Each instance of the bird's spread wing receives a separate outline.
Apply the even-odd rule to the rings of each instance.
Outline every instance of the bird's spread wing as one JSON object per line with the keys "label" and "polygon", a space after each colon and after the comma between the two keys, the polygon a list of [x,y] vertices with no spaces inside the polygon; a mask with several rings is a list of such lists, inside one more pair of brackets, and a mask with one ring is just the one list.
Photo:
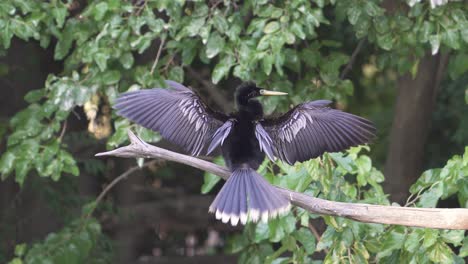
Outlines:
{"label": "bird's spread wing", "polygon": [[273,152],[274,147],[273,142],[270,136],[263,127],[261,123],[259,122],[258,122],[255,127],[255,135],[259,143],[260,149],[262,151],[267,155],[270,160],[274,161],[274,150]]}
{"label": "bird's spread wing", "polygon": [[220,145],[222,145],[224,141],[230,133],[235,121],[233,120],[228,120],[220,127],[216,130],[212,137],[211,143],[210,144],[208,148],[207,154],[210,154],[214,149]]}
{"label": "bird's spread wing", "polygon": [[331,102],[327,100],[318,100],[300,104],[285,114],[277,118],[267,118],[260,122],[272,140],[272,148],[276,157],[292,165],[297,161],[301,162],[321,155],[325,152],[335,152],[344,150],[352,146],[368,143],[375,135],[376,130],[372,123],[366,119],[338,110],[327,107]]}
{"label": "bird's spread wing", "polygon": [[164,89],[158,88],[128,92],[121,95],[116,101],[114,108],[117,109],[117,114],[127,118],[147,128],[160,132],[163,137],[180,146],[190,153],[195,156],[204,154],[216,130],[229,118],[221,113],[216,112],[208,108],[192,90],[174,81],[165,81],[171,89]]}

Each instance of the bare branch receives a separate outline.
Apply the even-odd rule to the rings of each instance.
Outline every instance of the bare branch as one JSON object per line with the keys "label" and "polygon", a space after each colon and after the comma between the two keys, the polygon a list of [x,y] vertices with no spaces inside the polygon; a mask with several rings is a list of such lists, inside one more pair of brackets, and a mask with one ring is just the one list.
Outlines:
{"label": "bare branch", "polygon": [[356,58],[359,53],[364,45],[366,41],[366,38],[364,38],[360,40],[357,46],[353,52],[348,63],[343,70],[340,75],[340,79],[344,79],[348,73],[352,68],[354,64]]}
{"label": "bare branch", "polygon": [[[435,208],[420,208],[389,206],[354,203],[335,202],[313,197],[300,193],[278,187],[276,187],[279,192],[288,197],[293,205],[300,207],[312,213],[344,217],[362,222],[398,225],[444,229],[468,229],[468,209],[460,208],[455,209]],[[95,154],[99,156],[134,157],[155,158],[162,159],[180,163],[194,167],[214,174],[226,179],[230,176],[230,171],[226,168],[204,160],[170,151],[150,145],[138,138],[130,130],[128,133],[131,143],[130,145],[106,152]]]}
{"label": "bare branch", "polygon": [[[157,65],[159,61],[159,60],[163,47],[165,43],[165,38],[163,38],[160,40],[160,44],[154,61],[150,71],[150,74],[153,75]],[[145,4],[146,6],[146,3]]]}

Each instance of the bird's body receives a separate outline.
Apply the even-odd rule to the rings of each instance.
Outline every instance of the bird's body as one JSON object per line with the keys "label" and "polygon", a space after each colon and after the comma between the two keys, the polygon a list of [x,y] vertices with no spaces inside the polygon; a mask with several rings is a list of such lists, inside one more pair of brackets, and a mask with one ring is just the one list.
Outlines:
{"label": "bird's body", "polygon": [[242,92],[242,89],[248,89],[248,85],[252,85],[249,83],[244,83],[244,86],[239,87],[235,96],[237,111],[229,115],[229,119],[233,121],[233,125],[230,133],[226,138],[221,148],[226,165],[232,170],[247,165],[256,170],[264,160],[265,154],[260,150],[259,143],[255,135],[255,125],[259,120],[263,118],[263,108],[260,102],[254,99],[246,100],[247,96]]}
{"label": "bird's body", "polygon": [[255,136],[255,124],[256,120],[244,119],[238,117],[234,117],[235,119],[230,135],[225,140],[221,148],[224,160],[225,160],[226,166],[232,170],[247,165],[256,170],[264,160],[265,154],[260,150],[259,143]]}
{"label": "bird's body", "polygon": [[239,222],[245,224],[249,218],[253,221],[266,220],[286,212],[290,205],[288,198],[281,195],[260,175],[255,171],[267,155],[270,160],[278,158],[287,163],[292,164],[320,156],[326,151],[333,152],[343,150],[351,146],[367,143],[374,135],[375,129],[369,120],[327,107],[330,101],[322,100],[308,102],[298,105],[285,114],[276,118],[265,117],[261,103],[254,98],[264,95],[281,95],[286,93],[269,91],[258,88],[253,82],[245,82],[237,88],[235,96],[237,111],[229,115],[216,112],[204,105],[196,94],[185,86],[172,81],[166,81],[171,89],[158,88],[125,93],[118,98],[115,107],[120,115],[126,117],[147,128],[160,132],[162,136],[185,149],[193,155],[210,154],[215,148],[220,147],[227,166],[233,172],[210,206],[210,212],[216,213],[216,218],[235,225]]}

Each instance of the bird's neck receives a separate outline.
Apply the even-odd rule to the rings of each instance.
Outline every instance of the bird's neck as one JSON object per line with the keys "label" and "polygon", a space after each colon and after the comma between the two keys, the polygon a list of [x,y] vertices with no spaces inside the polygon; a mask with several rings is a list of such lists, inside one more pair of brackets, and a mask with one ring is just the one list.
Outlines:
{"label": "bird's neck", "polygon": [[258,120],[262,118],[263,116],[263,108],[261,104],[258,100],[252,99],[245,101],[237,101],[239,116],[245,119],[254,120]]}

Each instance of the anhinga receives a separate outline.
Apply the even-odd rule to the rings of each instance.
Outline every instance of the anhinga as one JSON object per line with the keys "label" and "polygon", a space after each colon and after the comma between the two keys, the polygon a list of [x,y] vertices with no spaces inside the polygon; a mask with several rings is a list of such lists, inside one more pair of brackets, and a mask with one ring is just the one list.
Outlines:
{"label": "anhinga", "polygon": [[220,145],[227,167],[233,172],[210,206],[209,211],[215,213],[217,219],[236,225],[239,221],[244,225],[248,219],[255,221],[268,219],[287,212],[290,206],[289,200],[276,191],[256,170],[263,161],[265,156],[272,160],[276,157],[289,164],[305,161],[319,156],[326,152],[335,152],[344,150],[350,147],[366,143],[374,137],[375,129],[370,121],[354,115],[327,107],[332,102],[327,100],[312,101],[300,104],[281,116],[277,117],[264,117],[262,105],[255,97],[270,95],[283,95],[287,93],[269,91],[258,87],[252,82],[246,82],[237,87],[235,95],[237,111],[228,115],[214,111],[207,107],[192,90],[174,81],[166,81],[169,89],[158,88],[124,93],[117,100],[115,106],[119,114],[145,127],[159,132],[165,138],[173,143],[182,147],[193,156],[209,154]]}

